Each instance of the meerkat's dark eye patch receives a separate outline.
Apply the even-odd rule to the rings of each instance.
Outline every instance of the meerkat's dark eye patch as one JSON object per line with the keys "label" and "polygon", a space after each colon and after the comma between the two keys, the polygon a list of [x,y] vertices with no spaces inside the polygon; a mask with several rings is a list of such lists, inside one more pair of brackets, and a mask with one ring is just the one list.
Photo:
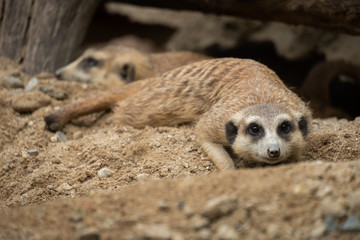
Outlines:
{"label": "meerkat's dark eye patch", "polygon": [[303,136],[303,137],[307,136],[308,132],[308,122],[306,118],[307,117],[302,116],[304,117],[301,117],[298,123],[299,130],[300,130]]}
{"label": "meerkat's dark eye patch", "polygon": [[96,66],[100,66],[101,65],[101,61],[98,60],[92,57],[86,57],[88,58],[84,58],[79,64],[79,67],[86,70]]}
{"label": "meerkat's dark eye patch", "polygon": [[293,130],[293,124],[290,122],[286,120],[287,121],[284,121],[278,125],[277,131],[278,135],[284,138],[285,138],[289,137],[289,133]]}
{"label": "meerkat's dark eye patch", "polygon": [[259,138],[264,135],[264,130],[261,126],[256,123],[252,123],[250,124],[249,124],[246,130],[247,133],[252,136],[252,137]]}
{"label": "meerkat's dark eye patch", "polygon": [[225,130],[227,141],[231,144],[233,144],[237,136],[238,130],[238,129],[234,124],[232,121],[228,121],[230,122],[227,122],[225,126]]}
{"label": "meerkat's dark eye patch", "polygon": [[121,78],[127,83],[130,83],[134,81],[135,79],[135,66],[133,64],[129,63],[125,63],[119,68],[118,69],[118,73]]}

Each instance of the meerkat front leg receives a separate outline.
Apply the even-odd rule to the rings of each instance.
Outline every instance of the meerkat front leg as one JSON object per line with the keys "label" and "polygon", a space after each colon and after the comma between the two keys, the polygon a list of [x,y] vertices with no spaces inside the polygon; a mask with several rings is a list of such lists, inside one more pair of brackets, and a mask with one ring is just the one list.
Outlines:
{"label": "meerkat front leg", "polygon": [[233,169],[235,168],[233,160],[224,148],[222,144],[217,143],[209,141],[204,141],[200,143],[207,154],[208,155],[219,170]]}

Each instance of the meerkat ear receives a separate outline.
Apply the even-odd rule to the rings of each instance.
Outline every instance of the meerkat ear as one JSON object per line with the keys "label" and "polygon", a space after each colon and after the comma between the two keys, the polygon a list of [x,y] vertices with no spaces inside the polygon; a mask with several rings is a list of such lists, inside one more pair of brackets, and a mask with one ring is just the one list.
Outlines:
{"label": "meerkat ear", "polygon": [[227,122],[225,126],[225,130],[227,141],[231,144],[233,144],[237,136],[238,132],[238,127],[233,123],[234,122],[230,120],[230,121]]}
{"label": "meerkat ear", "polygon": [[304,116],[302,116],[298,122],[298,125],[299,129],[301,132],[304,138],[305,137],[306,137],[308,133],[308,121],[306,117]]}
{"label": "meerkat ear", "polygon": [[117,72],[120,77],[127,83],[130,83],[134,81],[135,79],[135,66],[131,63],[125,63],[117,69]]}

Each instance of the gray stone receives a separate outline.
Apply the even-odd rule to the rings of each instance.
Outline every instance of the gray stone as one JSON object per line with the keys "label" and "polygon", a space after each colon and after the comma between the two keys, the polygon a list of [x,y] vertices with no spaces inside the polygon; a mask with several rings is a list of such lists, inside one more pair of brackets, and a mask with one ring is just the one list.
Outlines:
{"label": "gray stone", "polygon": [[109,177],[113,175],[114,173],[113,171],[108,168],[105,167],[101,169],[97,172],[98,177]]}
{"label": "gray stone", "polygon": [[23,80],[19,77],[11,76],[5,76],[3,79],[2,83],[4,87],[9,88],[23,88],[24,86]]}
{"label": "gray stone", "polygon": [[360,232],[360,221],[356,216],[352,215],[350,215],[347,219],[343,225],[342,225],[340,230],[344,232]]}
{"label": "gray stone", "polygon": [[335,222],[333,217],[331,216],[326,216],[324,223],[325,223],[325,230],[327,233],[335,231],[337,228],[337,223]]}
{"label": "gray stone", "polygon": [[67,93],[66,93],[62,91],[57,89],[44,87],[40,87],[39,90],[49,96],[58,100],[63,100],[67,98],[68,98],[68,97]]}
{"label": "gray stone", "polygon": [[236,198],[227,195],[224,195],[208,200],[202,212],[202,216],[203,216],[211,220],[214,220],[221,217],[229,214],[236,210],[238,205],[238,202]]}
{"label": "gray stone", "polygon": [[38,84],[38,79],[35,77],[33,78],[29,81],[25,87],[25,91],[30,91],[35,88]]}
{"label": "gray stone", "polygon": [[67,140],[67,138],[64,132],[60,131],[57,131],[56,133],[58,141],[62,142],[66,142]]}
{"label": "gray stone", "polygon": [[32,156],[37,156],[38,154],[38,150],[34,149],[30,149],[28,152],[29,155]]}

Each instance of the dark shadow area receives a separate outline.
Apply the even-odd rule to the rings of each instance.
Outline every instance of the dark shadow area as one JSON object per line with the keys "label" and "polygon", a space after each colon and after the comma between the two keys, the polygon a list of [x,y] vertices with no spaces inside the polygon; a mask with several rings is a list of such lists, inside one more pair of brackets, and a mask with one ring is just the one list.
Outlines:
{"label": "dark shadow area", "polygon": [[356,83],[360,81],[349,76],[343,75],[338,75],[333,78],[330,83],[329,87],[329,91],[331,104],[335,107],[343,109],[346,112],[353,118],[360,115],[360,86]]}
{"label": "dark shadow area", "polygon": [[260,62],[264,64],[276,72],[279,77],[290,87],[300,87],[307,75],[310,70],[316,63],[324,60],[324,56],[316,54],[314,54],[305,58],[292,61],[290,61],[278,55],[274,46],[272,42],[246,42],[239,44],[236,48],[224,50],[220,49],[219,46],[214,46],[206,50],[206,54],[216,57],[231,57],[246,58],[253,59]]}
{"label": "dark shadow area", "polygon": [[132,20],[127,17],[116,14],[110,14],[105,11],[104,8],[100,7],[95,14],[91,23],[88,29],[83,45],[85,47],[89,45],[107,42],[113,39],[128,35],[133,35],[153,42],[156,47],[159,51],[163,50],[163,47],[170,37],[175,33],[176,29],[170,28],[162,25],[152,24],[143,24],[131,21]]}

